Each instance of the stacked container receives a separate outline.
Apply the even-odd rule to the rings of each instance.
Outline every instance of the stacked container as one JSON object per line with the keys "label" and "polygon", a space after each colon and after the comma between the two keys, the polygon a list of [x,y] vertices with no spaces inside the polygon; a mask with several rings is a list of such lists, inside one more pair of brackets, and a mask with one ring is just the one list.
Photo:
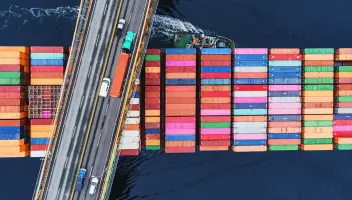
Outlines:
{"label": "stacked container", "polygon": [[120,156],[138,156],[141,149],[140,132],[140,80],[138,79],[137,78],[134,84],[134,89],[132,97],[130,100],[130,108],[128,112],[127,113],[125,121],[124,126],[120,139],[120,144],[118,148],[120,151]]}
{"label": "stacked container", "polygon": [[304,71],[303,97],[303,135],[301,149],[304,150],[333,150],[333,141],[332,143],[333,135],[333,109],[334,91],[333,93],[334,85],[334,48],[305,48],[303,53],[304,65],[303,69]]}
{"label": "stacked container", "polygon": [[234,102],[233,111],[233,123],[232,127],[233,133],[233,151],[237,152],[250,151],[267,151],[267,93],[268,49],[264,48],[238,48],[234,50],[234,69],[233,104]]}
{"label": "stacked container", "polygon": [[201,51],[201,100],[200,113],[201,117],[200,138],[200,151],[223,150],[228,150],[230,145],[231,123],[231,49],[223,48],[219,49],[213,48],[206,49],[204,47]]}
{"label": "stacked container", "polygon": [[166,49],[166,72],[165,107],[166,105],[165,114],[165,153],[188,153],[195,152],[196,115],[196,49],[181,49],[175,48],[173,49]]}
{"label": "stacked container", "polygon": [[300,53],[300,49],[295,48],[293,49],[274,49],[270,49],[269,62],[269,111],[268,109],[269,119],[268,140],[269,150],[298,150],[301,142],[301,82],[302,56]]}
{"label": "stacked container", "polygon": [[[161,131],[160,122],[160,72],[160,49],[147,49],[147,54],[145,60],[145,86],[144,90],[145,96],[145,124],[144,131],[145,129],[146,146],[146,150],[160,150],[161,146],[160,135]],[[151,73],[153,78],[149,77]]]}
{"label": "stacked container", "polygon": [[47,147],[49,143],[51,133],[53,130],[53,120],[55,119],[31,119],[30,122],[30,128],[31,142],[30,151],[31,157],[45,157]]}
{"label": "stacked container", "polygon": [[334,123],[333,127],[335,148],[339,150],[352,150],[352,62],[349,67],[346,63],[352,61],[352,48],[341,48],[336,50],[335,60],[339,61],[344,64],[336,66],[335,81],[335,96]]}
{"label": "stacked container", "polygon": [[29,83],[28,75],[29,70],[28,69],[29,65],[28,54],[29,52],[27,47],[0,47],[0,85],[28,85]]}
{"label": "stacked container", "polygon": [[50,46],[46,47],[40,46],[32,46],[30,55],[31,59],[31,85],[62,85],[63,83],[64,71],[64,67],[66,59],[66,55],[63,47]]}

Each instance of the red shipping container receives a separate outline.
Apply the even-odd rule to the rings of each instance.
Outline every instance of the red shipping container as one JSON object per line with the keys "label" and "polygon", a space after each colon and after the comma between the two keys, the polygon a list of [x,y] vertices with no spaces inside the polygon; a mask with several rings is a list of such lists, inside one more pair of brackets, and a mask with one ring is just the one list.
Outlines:
{"label": "red shipping container", "polygon": [[166,86],[166,92],[196,92],[196,86]]}
{"label": "red shipping container", "polygon": [[231,104],[222,103],[218,104],[214,103],[212,104],[201,104],[201,108],[202,110],[213,109],[231,109]]}
{"label": "red shipping container", "polygon": [[160,98],[148,98],[146,100],[145,98],[145,103],[146,105],[149,104],[147,105],[154,104],[160,104]]}
{"label": "red shipping container", "polygon": [[0,126],[26,126],[28,125],[28,121],[27,119],[23,119],[21,120],[0,120]]}
{"label": "red shipping container", "polygon": [[231,122],[231,116],[215,116],[217,117],[211,116],[201,116],[201,122]]}
{"label": "red shipping container", "polygon": [[327,60],[304,60],[303,62],[303,66],[334,66],[334,60],[329,61]]}
{"label": "red shipping container", "polygon": [[207,60],[205,61],[201,61],[201,66],[231,66],[231,60],[227,61],[221,61],[211,60]]}
{"label": "red shipping container", "polygon": [[160,67],[160,61],[146,61],[145,64],[145,66],[152,67]]}
{"label": "red shipping container", "polygon": [[130,109],[133,110],[140,110],[140,104],[132,104]]}
{"label": "red shipping container", "polygon": [[138,156],[139,154],[139,149],[122,149],[124,150],[120,150],[120,156]]}
{"label": "red shipping container", "polygon": [[30,72],[62,72],[63,74],[64,70],[64,67],[62,66],[31,66],[30,68]]}
{"label": "red shipping container", "polygon": [[165,122],[168,123],[195,123],[196,121],[196,117],[166,117]]}
{"label": "red shipping container", "polygon": [[225,73],[210,73],[206,72],[204,73],[205,72],[201,73],[201,78],[208,79],[210,78],[214,79],[218,78],[216,79],[230,79],[231,77],[231,73],[223,72]]}
{"label": "red shipping container", "polygon": [[333,103],[325,102],[320,103],[320,102],[317,103],[313,102],[309,102],[307,103],[303,103],[302,107],[305,108],[333,108]]}
{"label": "red shipping container", "polygon": [[11,106],[11,105],[15,106],[24,105],[26,103],[28,103],[23,99],[0,99],[0,106],[7,106],[5,105]]}
{"label": "red shipping container", "polygon": [[31,46],[30,48],[30,52],[33,53],[64,53],[64,47],[60,46]]}
{"label": "red shipping container", "polygon": [[236,91],[267,91],[267,88],[269,88],[265,85],[235,85],[237,86],[233,86],[233,90]]}
{"label": "red shipping container", "polygon": [[146,54],[147,55],[156,55],[160,54],[160,49],[147,49]]}
{"label": "red shipping container", "polygon": [[227,91],[223,92],[212,91],[210,92],[201,92],[201,97],[205,98],[208,97],[227,97],[231,98],[231,92],[225,92]]}
{"label": "red shipping container", "polygon": [[160,97],[160,92],[145,92],[145,96],[146,100],[148,98],[155,98]]}
{"label": "red shipping container", "polygon": [[160,85],[160,79],[155,79],[157,80],[145,80],[145,85]]}
{"label": "red shipping container", "polygon": [[160,81],[160,74],[156,74],[150,73],[152,74],[145,74],[145,78],[148,79],[159,79]]}
{"label": "red shipping container", "polygon": [[0,65],[0,72],[28,72],[28,67],[25,67],[21,65]]}
{"label": "red shipping container", "polygon": [[30,119],[30,124],[33,125],[52,125],[54,121],[54,119]]}
{"label": "red shipping container", "polygon": [[229,140],[230,138],[230,134],[201,134],[200,136],[202,141],[206,141],[221,140]]}
{"label": "red shipping container", "polygon": [[230,140],[226,140],[228,139],[224,140],[201,140],[200,142],[201,144],[199,145],[206,146],[230,146],[231,144]]}
{"label": "red shipping container", "polygon": [[24,93],[24,86],[0,86],[0,93]]}
{"label": "red shipping container", "polygon": [[270,54],[269,56],[269,60],[302,60],[302,55],[300,54]]}
{"label": "red shipping container", "polygon": [[165,149],[165,153],[194,153],[195,151],[195,147],[166,147]]}
{"label": "red shipping container", "polygon": [[145,106],[145,110],[160,110],[160,104],[148,104],[146,105]]}
{"label": "red shipping container", "polygon": [[333,131],[333,136],[336,137],[352,137],[352,131],[341,131],[339,132],[335,131],[334,133]]}
{"label": "red shipping container", "polygon": [[339,90],[352,90],[352,84],[343,84],[339,85],[335,85],[335,88]]}
{"label": "red shipping container", "polygon": [[148,129],[155,129],[159,128],[160,130],[160,123],[145,123],[145,128]]}
{"label": "red shipping container", "polygon": [[196,67],[173,67],[167,66],[166,69],[166,73],[195,73],[196,71]]}
{"label": "red shipping container", "polygon": [[333,122],[334,126],[341,126],[348,125],[352,125],[352,120],[334,120]]}
{"label": "red shipping container", "polygon": [[50,79],[48,78],[53,78],[58,79],[56,78],[62,79],[64,75],[62,72],[32,72],[30,75],[32,79],[37,79],[35,78],[41,79],[46,78]]}
{"label": "red shipping container", "polygon": [[146,134],[146,139],[149,140],[160,140],[160,134]]}
{"label": "red shipping container", "polygon": [[237,73],[233,73],[233,77],[236,78],[266,78],[268,77],[268,73],[266,72],[235,72]]}
{"label": "red shipping container", "polygon": [[343,66],[352,66],[352,62],[348,62],[350,61],[346,62],[343,62]]}
{"label": "red shipping container", "polygon": [[338,108],[352,108],[352,102],[345,102],[341,103],[335,103],[335,107]]}
{"label": "red shipping container", "polygon": [[160,86],[145,86],[145,92],[160,92]]}
{"label": "red shipping container", "polygon": [[30,151],[41,151],[46,150],[46,149],[48,145],[49,144],[31,144],[30,147]]}
{"label": "red shipping container", "polygon": [[192,98],[177,98],[171,97],[173,98],[166,98],[165,103],[168,104],[185,104],[196,103],[196,98],[190,97]]}

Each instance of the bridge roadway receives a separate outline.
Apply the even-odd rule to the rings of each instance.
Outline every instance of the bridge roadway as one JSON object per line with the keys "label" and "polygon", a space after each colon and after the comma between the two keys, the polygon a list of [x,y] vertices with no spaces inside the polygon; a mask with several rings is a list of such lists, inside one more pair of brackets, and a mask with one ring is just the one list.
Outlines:
{"label": "bridge roadway", "polygon": [[[88,140],[86,150],[82,152],[83,160],[82,165],[77,167],[87,169],[87,174],[82,191],[74,193],[74,198],[78,200],[94,200],[99,198],[104,176],[106,171],[110,154],[116,131],[117,122],[120,120],[120,115],[122,103],[122,100],[126,94],[126,90],[124,90],[122,94],[122,98],[103,97],[99,97],[96,108],[96,111],[94,115],[94,119],[91,125],[91,129]],[[143,22],[148,1],[146,0],[123,0],[121,13],[119,19],[124,18],[126,22],[123,32],[123,36],[129,31],[135,32],[137,37],[134,41],[139,41],[140,34],[142,31]],[[104,77],[108,77],[112,80],[123,42],[123,38],[120,39],[115,37],[113,43],[110,54],[110,57]],[[91,179],[91,176],[95,176],[99,178],[99,183],[95,194],[91,196],[88,192]],[[130,77],[132,72],[133,62],[138,44],[139,43],[135,42],[133,48],[132,55],[128,70],[125,77]],[[75,183],[73,184],[71,190],[74,192]],[[125,85],[127,88],[128,79],[126,79]]]}
{"label": "bridge roadway", "polygon": [[93,107],[94,103],[94,98],[100,82],[104,67],[103,66],[107,51],[107,47],[110,40],[114,24],[118,13],[120,2],[115,0],[92,0],[92,6],[88,20],[88,23],[80,55],[76,68],[77,77],[73,81],[73,90],[66,100],[69,104],[62,123],[63,128],[61,134],[57,140],[57,145],[56,150],[53,155],[52,165],[49,169],[47,182],[43,190],[43,199],[54,200],[60,200],[69,199],[71,192],[70,190],[75,179],[80,156],[83,144]]}

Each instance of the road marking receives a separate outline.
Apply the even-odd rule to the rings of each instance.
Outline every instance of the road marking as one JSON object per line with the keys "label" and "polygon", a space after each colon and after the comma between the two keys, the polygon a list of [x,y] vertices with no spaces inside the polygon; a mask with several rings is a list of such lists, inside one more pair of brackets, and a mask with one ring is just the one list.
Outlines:
{"label": "road marking", "polygon": [[60,193],[61,188],[59,187],[55,200],[56,198],[57,200]]}
{"label": "road marking", "polygon": [[76,132],[76,128],[77,126],[75,124],[74,128],[73,133],[71,137],[71,139],[74,138]]}
{"label": "road marking", "polygon": [[98,34],[95,45],[97,47],[100,36],[99,32]]}
{"label": "road marking", "polygon": [[81,109],[84,98],[84,96],[82,96],[79,109]]}
{"label": "road marking", "polygon": [[91,177],[94,165],[92,165],[90,169],[90,173],[89,177]]}
{"label": "road marking", "polygon": [[107,8],[107,4],[106,2],[103,14],[103,16],[105,16]]}
{"label": "road marking", "polygon": [[104,118],[106,116],[108,111],[109,105],[110,104],[107,104],[106,109],[104,114]]}
{"label": "road marking", "polygon": [[89,79],[91,71],[92,67],[92,65],[90,65],[88,72],[87,78],[88,77]]}
{"label": "road marking", "polygon": [[66,158],[64,168],[65,169],[66,169],[68,158],[67,156]]}
{"label": "road marking", "polygon": [[96,144],[97,148],[99,145],[102,134],[103,133],[100,133],[97,145]]}

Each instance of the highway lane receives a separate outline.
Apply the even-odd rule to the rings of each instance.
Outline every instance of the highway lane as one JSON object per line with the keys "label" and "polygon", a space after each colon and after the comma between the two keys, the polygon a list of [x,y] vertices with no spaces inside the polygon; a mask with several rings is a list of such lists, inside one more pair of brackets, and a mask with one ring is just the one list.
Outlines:
{"label": "highway lane", "polygon": [[[115,98],[107,97],[105,98],[99,97],[96,113],[92,125],[90,136],[84,156],[82,167],[87,169],[87,175],[84,186],[81,192],[76,192],[73,199],[98,199],[100,192],[99,192],[105,172],[107,168],[108,161],[115,135],[117,123],[119,119],[121,110],[121,98]],[[126,24],[123,31],[124,36],[128,31],[132,31],[137,34],[136,41],[138,41],[141,30],[147,4],[147,0],[129,0],[123,2],[121,17],[122,18],[126,19]],[[105,76],[113,79],[115,69],[121,49],[123,38],[119,39],[115,38],[108,65]],[[97,190],[97,192],[93,195],[88,194],[91,176],[99,177],[99,184]],[[134,46],[134,50],[126,77],[130,77],[133,62],[138,44],[135,41]],[[126,90],[124,90],[123,97],[125,96]],[[125,84],[129,83],[125,80]]]}
{"label": "highway lane", "polygon": [[47,188],[44,194],[45,199],[68,199],[72,183],[77,170],[78,156],[80,153],[90,114],[92,110],[94,98],[90,98],[96,93],[102,70],[103,62],[103,58],[106,53],[106,48],[108,44],[111,32],[115,19],[112,17],[116,15],[118,4],[113,0],[97,0],[92,2],[93,6],[91,12],[91,18],[88,24],[87,33],[79,62],[77,64],[77,75],[73,84],[74,90],[71,94],[69,104],[67,111],[66,117],[63,122],[63,128],[61,134],[61,138],[57,144],[57,153],[53,162],[53,167],[50,172],[47,184]]}

